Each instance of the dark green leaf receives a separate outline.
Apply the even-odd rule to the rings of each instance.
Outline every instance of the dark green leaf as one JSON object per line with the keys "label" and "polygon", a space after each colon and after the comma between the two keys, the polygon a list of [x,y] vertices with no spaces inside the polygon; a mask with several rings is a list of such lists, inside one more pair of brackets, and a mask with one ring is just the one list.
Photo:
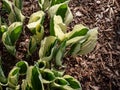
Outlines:
{"label": "dark green leaf", "polygon": [[67,10],[67,6],[68,8],[67,4],[62,4],[64,5],[61,5],[58,9],[56,13],[56,15],[60,15],[61,16],[63,21],[64,21]]}

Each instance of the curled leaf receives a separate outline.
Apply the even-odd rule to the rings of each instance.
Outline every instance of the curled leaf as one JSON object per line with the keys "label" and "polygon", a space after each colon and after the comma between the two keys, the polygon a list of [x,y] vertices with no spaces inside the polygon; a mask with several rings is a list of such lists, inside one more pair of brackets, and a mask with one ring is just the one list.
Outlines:
{"label": "curled leaf", "polygon": [[33,90],[44,90],[42,79],[41,75],[38,68],[35,66],[31,66],[28,68],[26,81],[28,86],[27,87],[27,88],[31,88]]}
{"label": "curled leaf", "polygon": [[53,54],[55,53],[56,47],[56,37],[52,36],[50,36],[43,39],[45,40],[42,40],[41,45],[41,47],[39,51],[39,56],[42,60],[49,61],[53,58]]}
{"label": "curled leaf", "polygon": [[66,2],[54,5],[53,6],[49,8],[48,13],[52,18],[54,15],[60,15],[62,18],[63,22],[67,25],[73,20],[73,16],[68,6],[68,2],[70,1],[66,1]]}
{"label": "curled leaf", "polygon": [[64,78],[58,77],[57,77],[53,83],[50,85],[52,86],[50,86],[52,90],[68,90],[64,88],[68,85],[68,83]]}
{"label": "curled leaf", "polygon": [[8,29],[4,34],[3,32],[2,39],[3,43],[8,51],[9,52],[13,55],[17,54],[16,53],[15,44],[20,35],[22,31],[22,23],[20,22],[16,22],[12,24],[8,27]]}
{"label": "curled leaf", "polygon": [[[18,4],[16,8],[16,4],[11,4],[13,3],[7,0],[3,0],[3,5],[8,12],[9,16],[8,14],[8,18],[10,22],[11,23],[20,21],[23,22],[25,18],[25,16],[20,12],[22,11],[18,8]],[[17,1],[21,1],[19,0],[14,0]],[[21,5],[21,4],[20,3],[20,5]]]}
{"label": "curled leaf", "polygon": [[41,71],[41,73],[43,80],[42,80],[44,84],[46,84],[50,83],[54,81],[55,77],[54,73],[50,70],[49,69],[45,69]]}
{"label": "curled leaf", "polygon": [[45,15],[43,11],[39,11],[35,13],[33,13],[30,17],[30,18],[29,22],[27,26],[33,34],[33,36],[35,39],[38,45],[39,44],[40,44],[41,39],[42,40],[44,33],[44,27],[42,26],[44,18],[44,14]]}
{"label": "curled leaf", "polygon": [[98,33],[97,28],[95,28],[91,30],[88,32],[88,37],[86,41],[82,43],[81,48],[79,54],[86,54],[90,52],[95,48],[97,41],[97,37]]}
{"label": "curled leaf", "polygon": [[72,76],[66,75],[63,77],[67,82],[68,80],[69,85],[67,86],[69,86],[74,90],[74,89],[77,90],[82,90],[81,86],[79,82],[80,81],[78,81],[74,78]]}
{"label": "curled leaf", "polygon": [[66,38],[65,35],[67,28],[67,27],[63,22],[61,16],[56,16],[56,15],[51,19],[50,24],[50,35],[55,36],[62,41]]}
{"label": "curled leaf", "polygon": [[9,88],[14,89],[16,89],[18,87],[18,83],[19,73],[19,69],[20,71],[19,67],[14,67],[10,72],[8,76],[8,84]]}
{"label": "curled leaf", "polygon": [[19,73],[23,75],[26,74],[28,67],[28,63],[24,61],[20,61],[15,65],[20,68]]}

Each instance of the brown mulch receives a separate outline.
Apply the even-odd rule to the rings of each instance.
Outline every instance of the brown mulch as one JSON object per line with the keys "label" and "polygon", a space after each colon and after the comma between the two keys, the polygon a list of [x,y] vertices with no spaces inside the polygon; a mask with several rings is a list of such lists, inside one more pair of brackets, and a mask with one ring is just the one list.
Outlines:
{"label": "brown mulch", "polygon": [[[67,74],[74,76],[75,78],[79,80],[82,86],[83,90],[120,90],[120,1],[118,0],[71,0],[69,5],[71,9],[74,16],[74,20],[73,21],[68,27],[73,28],[76,24],[80,23],[90,28],[98,27],[99,34],[98,37],[98,42],[94,51],[86,55],[79,56],[75,58],[71,57],[67,57],[64,59],[64,63],[67,66],[66,73]],[[5,68],[5,72],[8,73],[9,71],[15,64],[17,62],[21,59],[28,61],[30,64],[34,64],[34,61],[38,59],[38,54],[34,53],[33,57],[28,58],[26,59],[24,55],[27,53],[26,48],[26,43],[28,43],[31,34],[27,28],[28,27],[24,27],[24,31],[23,31],[19,40],[17,43],[17,54],[18,58],[17,59],[12,56],[9,55],[5,48],[0,41],[0,55],[2,56],[3,64]],[[37,2],[37,0],[24,0],[24,4],[23,13],[27,18],[25,24],[27,24],[29,17],[32,13],[37,11],[39,10]],[[6,67],[10,67],[7,70]],[[47,25],[46,28],[48,27]],[[8,64],[5,63],[7,62]]]}
{"label": "brown mulch", "polygon": [[86,55],[81,56],[77,57],[74,59],[70,58],[67,59],[66,63],[69,62],[68,65],[66,72],[66,73],[71,75],[78,79],[81,83],[83,88],[83,90],[120,90],[120,1],[114,0],[71,0],[70,5],[72,11],[74,16],[74,19],[70,26],[71,27],[78,23],[81,23],[89,27],[90,28],[98,27],[99,29],[98,42],[94,51]]}

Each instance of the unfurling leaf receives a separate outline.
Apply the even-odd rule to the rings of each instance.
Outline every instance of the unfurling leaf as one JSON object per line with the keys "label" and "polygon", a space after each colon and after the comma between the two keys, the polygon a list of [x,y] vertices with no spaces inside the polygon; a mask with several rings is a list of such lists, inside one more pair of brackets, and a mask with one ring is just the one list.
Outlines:
{"label": "unfurling leaf", "polygon": [[40,22],[38,23],[43,24],[43,22],[45,14],[43,11],[38,11],[34,13],[30,16],[29,23],[32,23],[37,21],[40,20]]}
{"label": "unfurling leaf", "polygon": [[41,70],[42,80],[44,84],[46,84],[50,83],[54,81],[55,77],[54,73],[50,70],[48,69],[43,69],[45,70]]}
{"label": "unfurling leaf", "polygon": [[27,86],[27,88],[32,88],[29,90],[44,90],[42,79],[39,69],[35,66],[31,66],[28,68],[26,80]]}
{"label": "unfurling leaf", "polygon": [[61,77],[57,77],[53,83],[52,83],[50,87],[51,87],[51,90],[68,90],[64,88],[66,87],[64,86],[68,86],[69,83],[63,78]]}
{"label": "unfurling leaf", "polygon": [[19,73],[22,75],[26,74],[26,73],[28,69],[28,63],[25,61],[20,61],[16,64],[17,65],[15,66],[20,68]]}
{"label": "unfurling leaf", "polygon": [[33,36],[35,39],[38,45],[39,44],[40,44],[41,39],[42,40],[44,33],[44,27],[42,26],[44,19],[44,15],[46,14],[42,11],[37,11],[39,12],[33,13],[30,17],[30,18],[29,22],[27,26],[33,34]]}
{"label": "unfurling leaf", "polygon": [[71,50],[70,48],[69,54],[75,57],[76,55],[81,54],[86,54],[92,51],[94,48],[96,44],[97,40],[97,29],[96,28],[92,30],[90,30],[84,26],[80,24],[78,25],[76,25],[71,32],[70,32],[66,34],[66,37],[68,37],[68,39],[66,44],[67,46],[70,45]]}
{"label": "unfurling leaf", "polygon": [[62,18],[63,22],[67,25],[73,20],[73,16],[68,6],[68,2],[70,1],[66,1],[66,2],[54,5],[49,8],[48,13],[51,17],[54,17],[54,15],[60,15]]}
{"label": "unfurling leaf", "polygon": [[20,68],[18,67],[14,67],[10,72],[8,76],[8,84],[9,88],[13,89],[14,90],[17,88],[18,88],[18,84],[19,72]]}
{"label": "unfurling leaf", "polygon": [[47,66],[47,62],[45,61],[38,61],[36,64],[39,68],[41,70],[45,69]]}
{"label": "unfurling leaf", "polygon": [[61,16],[56,16],[56,15],[51,19],[50,24],[50,35],[55,36],[60,40],[63,41],[66,37],[65,36],[66,30],[67,32],[67,27],[63,22]]}
{"label": "unfurling leaf", "polygon": [[14,23],[9,26],[7,31],[2,35],[2,39],[3,43],[8,51],[13,55],[17,54],[16,53],[15,44],[20,35],[22,31],[22,23],[20,22],[16,22]]}
{"label": "unfurling leaf", "polygon": [[95,28],[91,30],[88,32],[88,37],[86,41],[82,43],[81,48],[79,54],[86,54],[90,52],[95,48],[97,41],[97,37],[98,33],[97,28]]}
{"label": "unfurling leaf", "polygon": [[68,86],[72,88],[72,90],[82,90],[81,86],[79,82],[80,81],[78,81],[74,78],[72,76],[66,75],[63,77],[69,84]]}
{"label": "unfurling leaf", "polygon": [[47,9],[49,8],[51,4],[51,0],[37,0],[40,2],[38,3],[40,7],[43,11],[49,10]]}
{"label": "unfurling leaf", "polygon": [[50,37],[43,38],[45,39],[41,41],[41,47],[39,51],[39,56],[42,60],[49,61],[52,59],[56,49],[56,37],[52,36],[48,36]]}
{"label": "unfurling leaf", "polygon": [[[3,5],[8,12],[9,15],[8,15],[8,18],[10,23],[21,21],[20,22],[23,22],[25,18],[25,16],[21,13],[21,10],[19,8],[21,8],[22,6],[18,6],[18,5],[16,6],[17,2],[19,2],[20,1],[21,2],[21,0],[15,0],[16,2],[14,2],[15,4],[12,3],[13,3],[7,0],[3,0]],[[21,5],[21,4],[18,4]],[[18,7],[20,7],[18,8]]]}

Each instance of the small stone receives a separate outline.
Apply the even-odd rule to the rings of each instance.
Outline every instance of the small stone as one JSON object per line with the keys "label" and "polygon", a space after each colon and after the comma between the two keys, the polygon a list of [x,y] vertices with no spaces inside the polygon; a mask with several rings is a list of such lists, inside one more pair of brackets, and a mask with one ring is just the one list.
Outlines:
{"label": "small stone", "polygon": [[99,4],[102,2],[98,0],[95,2],[98,4]]}
{"label": "small stone", "polygon": [[76,16],[80,17],[84,15],[79,11],[77,11],[76,14]]}

